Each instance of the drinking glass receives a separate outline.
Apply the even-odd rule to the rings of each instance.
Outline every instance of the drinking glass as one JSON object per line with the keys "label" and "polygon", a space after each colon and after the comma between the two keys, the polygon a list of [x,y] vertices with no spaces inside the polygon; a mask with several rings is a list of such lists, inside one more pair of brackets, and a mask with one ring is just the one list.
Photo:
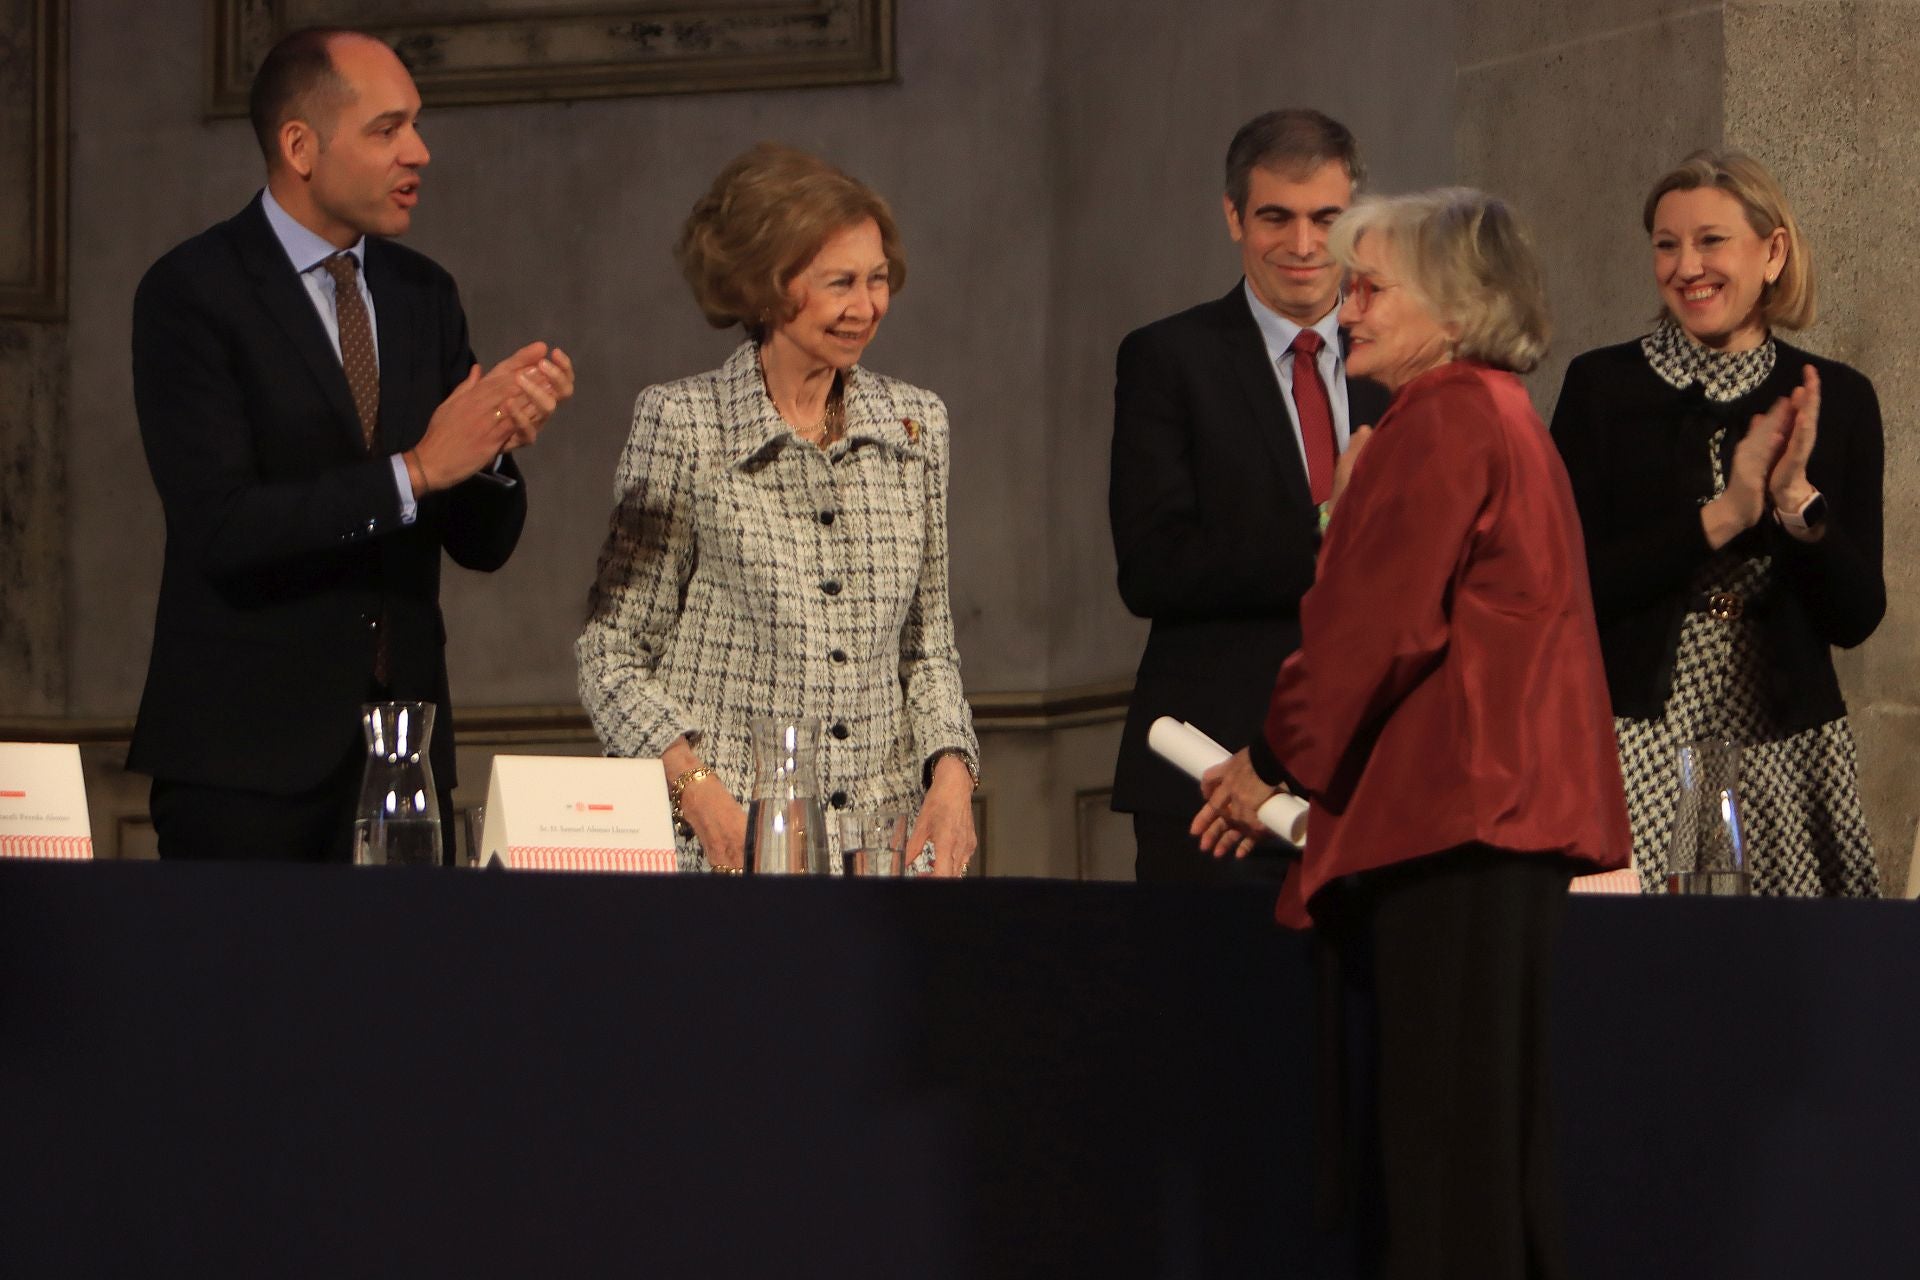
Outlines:
{"label": "drinking glass", "polygon": [[838,818],[840,873],[849,876],[897,877],[904,874],[905,860],[902,855],[910,824],[910,814],[891,811],[842,812]]}
{"label": "drinking glass", "polygon": [[1674,894],[1740,896],[1749,892],[1748,853],[1739,797],[1740,746],[1727,741],[1701,740],[1682,745],[1677,752],[1678,788],[1668,860],[1668,890]]}

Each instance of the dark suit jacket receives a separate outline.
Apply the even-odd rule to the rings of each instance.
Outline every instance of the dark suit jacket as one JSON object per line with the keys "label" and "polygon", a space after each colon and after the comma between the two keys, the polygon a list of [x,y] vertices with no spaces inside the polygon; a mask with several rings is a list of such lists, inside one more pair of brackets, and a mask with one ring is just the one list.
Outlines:
{"label": "dark suit jacket", "polygon": [[[1116,810],[1190,817],[1199,805],[1196,785],[1147,749],[1146,731],[1161,714],[1192,722],[1231,750],[1246,746],[1258,731],[1281,661],[1299,645],[1298,602],[1313,581],[1319,536],[1316,509],[1279,384],[1241,284],[1226,296],[1133,331],[1118,350],[1109,504],[1121,595],[1131,612],[1153,620],[1125,723],[1115,776],[1113,806]],[[1355,427],[1376,422],[1389,400],[1386,390],[1371,381],[1348,379],[1349,421]]]}
{"label": "dark suit jacket", "polygon": [[1846,711],[1829,649],[1857,645],[1874,632],[1887,607],[1882,564],[1882,427],[1877,398],[1869,379],[1845,365],[1778,342],[1775,368],[1761,385],[1736,401],[1715,405],[1696,386],[1680,392],[1657,377],[1636,341],[1587,352],[1569,364],[1551,430],[1566,463],[1585,531],[1594,600],[1615,714],[1657,719],[1671,691],[1679,633],[1689,602],[1689,582],[1710,553],[1700,516],[1700,502],[1713,493],[1705,446],[1718,425],[1727,426],[1722,467],[1753,417],[1799,386],[1805,365],[1813,364],[1821,380],[1821,410],[1807,477],[1830,503],[1825,535],[1818,543],[1799,543],[1768,517],[1733,545],[1774,557],[1774,588],[1754,606],[1771,656],[1765,675],[1774,709],[1791,732],[1830,721]]}
{"label": "dark suit jacket", "polygon": [[456,781],[438,590],[442,548],[464,567],[489,571],[506,562],[525,519],[525,488],[476,479],[423,499],[416,524],[404,527],[389,455],[418,443],[434,410],[474,363],[463,313],[452,277],[424,256],[386,241],[368,240],[364,273],[376,307],[380,371],[379,440],[369,456],[339,357],[256,198],[242,213],[173,249],[148,270],[135,295],[132,344],[135,398],[142,440],[166,518],[165,558],[148,675],[128,765],[157,778],[280,794],[308,791],[342,765],[362,740],[358,711],[372,688],[378,629],[385,628],[392,697],[435,701],[439,708],[430,751],[437,785],[450,788]]}

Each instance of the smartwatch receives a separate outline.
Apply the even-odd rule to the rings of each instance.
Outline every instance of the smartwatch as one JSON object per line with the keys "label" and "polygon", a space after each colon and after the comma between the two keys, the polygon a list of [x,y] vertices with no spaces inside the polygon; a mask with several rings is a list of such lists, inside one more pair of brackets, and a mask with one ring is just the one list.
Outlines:
{"label": "smartwatch", "polygon": [[1780,523],[1790,531],[1805,532],[1823,523],[1827,516],[1827,502],[1824,496],[1816,490],[1796,512],[1776,507],[1775,512]]}

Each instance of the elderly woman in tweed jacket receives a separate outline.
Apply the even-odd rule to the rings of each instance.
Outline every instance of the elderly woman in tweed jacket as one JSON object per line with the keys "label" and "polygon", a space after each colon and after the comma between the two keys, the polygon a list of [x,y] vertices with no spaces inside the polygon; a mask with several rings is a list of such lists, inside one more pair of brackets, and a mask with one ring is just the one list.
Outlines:
{"label": "elderly woman in tweed jacket", "polygon": [[979,750],[962,690],[949,603],[946,517],[947,415],[938,396],[858,366],[906,271],[887,204],[862,184],[810,154],[765,143],[731,162],[688,218],[675,254],[702,310],[716,328],[743,324],[749,337],[718,370],[641,391],[616,479],[616,503],[577,653],[581,699],[610,752],[662,759],[678,802],[682,869],[742,867],[746,789],[753,777],[748,722],[757,717],[818,717],[827,724],[819,777],[828,809],[919,809],[908,849],[932,848],[935,873],[962,874],[977,843],[970,808]]}

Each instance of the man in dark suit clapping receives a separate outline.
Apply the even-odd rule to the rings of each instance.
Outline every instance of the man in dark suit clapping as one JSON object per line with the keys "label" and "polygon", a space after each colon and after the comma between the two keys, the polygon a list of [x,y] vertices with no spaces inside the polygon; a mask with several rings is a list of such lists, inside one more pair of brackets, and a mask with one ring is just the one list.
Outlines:
{"label": "man in dark suit clapping", "polygon": [[143,444],[166,516],[167,539],[151,659],[128,766],[153,777],[151,806],[162,857],[345,860],[364,754],[358,710],[367,699],[429,700],[440,707],[430,757],[442,795],[455,783],[439,586],[442,551],[466,568],[491,571],[509,559],[526,517],[525,485],[510,454],[533,440],[573,387],[572,365],[561,351],[533,342],[484,374],[475,363],[454,281],[435,263],[388,240],[407,231],[429,153],[415,126],[421,100],[404,65],[382,42],[332,28],[293,33],[266,55],[251,91],[251,118],[267,162],[267,187],[239,214],[171,250],[148,271],[135,296],[132,345],[136,405]]}
{"label": "man in dark suit clapping", "polygon": [[1347,128],[1316,111],[1296,109],[1266,113],[1240,128],[1228,149],[1223,207],[1229,233],[1240,248],[1245,278],[1224,296],[1131,332],[1118,350],[1109,510],[1122,596],[1131,612],[1153,620],[1121,740],[1112,807],[1134,815],[1139,880],[1280,880],[1279,859],[1211,859],[1187,831],[1197,807],[1197,787],[1147,749],[1147,730],[1163,714],[1191,722],[1233,751],[1249,742],[1258,729],[1280,663],[1299,643],[1298,602],[1313,580],[1321,508],[1331,489],[1335,463],[1354,429],[1372,422],[1384,409],[1388,394],[1375,383],[1346,379],[1344,341],[1337,324],[1341,279],[1326,250],[1328,228],[1350,202],[1364,171]]}

